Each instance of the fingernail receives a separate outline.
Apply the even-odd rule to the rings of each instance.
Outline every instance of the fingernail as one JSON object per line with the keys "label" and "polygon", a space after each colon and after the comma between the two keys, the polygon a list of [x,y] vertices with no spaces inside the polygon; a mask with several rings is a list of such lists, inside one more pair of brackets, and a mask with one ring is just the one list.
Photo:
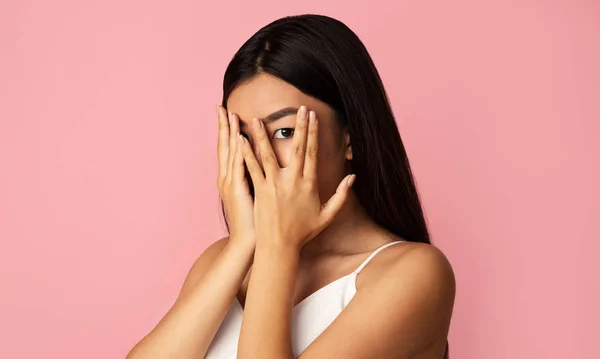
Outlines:
{"label": "fingernail", "polygon": [[264,126],[262,122],[258,118],[254,118],[253,120],[255,128],[261,128],[261,130]]}
{"label": "fingernail", "polygon": [[347,186],[350,188],[353,184],[356,177],[356,175],[354,174],[348,179],[347,184]]}
{"label": "fingernail", "polygon": [[232,124],[233,118],[233,114],[234,113],[230,112],[228,114],[228,119],[230,124]]}
{"label": "fingernail", "polygon": [[310,111],[309,118],[309,122],[312,124],[316,123],[317,119],[316,121],[316,113],[314,111]]}
{"label": "fingernail", "polygon": [[299,110],[300,110],[300,116],[303,117],[306,115],[306,110],[307,110],[306,106],[302,105]]}

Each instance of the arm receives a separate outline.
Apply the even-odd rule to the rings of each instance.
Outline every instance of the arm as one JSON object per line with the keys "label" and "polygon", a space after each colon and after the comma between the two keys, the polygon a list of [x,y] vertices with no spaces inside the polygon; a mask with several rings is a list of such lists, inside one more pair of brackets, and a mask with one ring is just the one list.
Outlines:
{"label": "arm", "polygon": [[243,155],[254,185],[256,198],[255,208],[256,251],[246,301],[238,350],[238,358],[284,359],[293,357],[291,342],[291,316],[297,270],[301,248],[329,224],[345,202],[354,179],[353,175],[346,176],[340,183],[334,195],[322,207],[319,196],[316,171],[317,163],[318,128],[315,111],[311,111],[307,117],[307,107],[301,106],[297,115],[289,166],[284,170],[279,168],[276,157],[270,144],[264,126],[260,120],[254,119],[255,136],[265,174],[245,138],[239,138]]}
{"label": "arm", "polygon": [[151,332],[135,345],[128,355],[126,359],[179,358],[201,358],[205,356],[206,352],[226,314],[250,267],[254,250],[252,242],[246,246],[231,243],[227,240],[220,240],[208,248],[193,265],[184,283],[179,296],[172,307]]}
{"label": "arm", "polygon": [[[442,252],[430,245],[415,243],[407,250],[401,249],[389,251],[390,257],[369,283],[364,283],[350,302],[339,315],[300,355],[298,359],[313,359],[328,358],[332,359],[411,358],[442,358],[446,345],[455,296],[455,278],[451,266]],[[252,324],[253,331],[243,344],[244,353],[260,353],[261,358],[292,359],[290,328],[290,311],[293,289],[288,283],[294,282],[297,268],[297,258],[294,252],[279,248],[261,249],[257,246],[250,286],[254,286],[248,293],[244,320]]]}
{"label": "arm", "polygon": [[[292,305],[300,249],[329,223],[345,201],[353,181],[353,177],[345,177],[329,201],[321,208],[316,186],[317,123],[312,110],[310,124],[306,124],[306,113],[301,109],[296,122],[290,163],[284,172],[276,166],[274,155],[260,123],[256,124],[255,130],[265,174],[246,143],[241,148],[256,191],[255,220],[257,239],[255,257],[246,302],[237,358],[292,359],[290,328]],[[454,299],[455,285],[453,271],[443,254],[433,246],[413,242],[410,250],[402,251],[368,284],[362,287],[343,311],[330,325],[301,355],[302,359],[332,358],[361,359],[390,357],[399,358],[441,358],[444,352]]]}
{"label": "arm", "polygon": [[253,257],[256,241],[253,216],[253,202],[248,183],[244,175],[244,160],[238,148],[236,138],[239,134],[239,119],[233,114],[227,116],[226,109],[217,105],[217,116],[219,121],[218,154],[219,171],[217,183],[222,201],[230,220],[230,236],[227,240],[219,241],[207,249],[194,265],[185,282],[177,301],[156,327],[133,348],[126,358],[131,359],[174,358],[179,359],[204,357],[234,298],[249,270]]}
{"label": "arm", "polygon": [[299,256],[298,251],[290,248],[270,246],[257,246],[246,301],[238,350],[238,358],[267,358],[292,359],[291,332],[291,315]]}
{"label": "arm", "polygon": [[390,257],[389,263],[378,270],[374,280],[364,283],[350,302],[339,315],[306,349],[298,358],[303,359],[330,358],[359,359],[382,358],[400,358],[441,359],[445,351],[455,296],[455,280],[453,270],[443,253],[431,245],[414,243],[405,251],[398,248],[387,253]]}

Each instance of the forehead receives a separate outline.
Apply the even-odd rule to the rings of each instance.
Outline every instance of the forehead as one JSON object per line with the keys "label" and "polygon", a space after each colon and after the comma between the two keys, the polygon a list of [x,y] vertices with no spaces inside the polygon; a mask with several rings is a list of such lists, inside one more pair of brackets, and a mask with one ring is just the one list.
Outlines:
{"label": "forehead", "polygon": [[321,101],[305,94],[292,85],[276,77],[266,74],[259,74],[246,81],[234,89],[227,100],[227,111],[236,113],[242,120],[250,120],[254,117],[263,118],[274,112],[286,107],[293,107],[298,108],[302,105],[307,106],[308,110],[314,110],[319,118],[329,117],[333,117],[333,111],[328,105]]}

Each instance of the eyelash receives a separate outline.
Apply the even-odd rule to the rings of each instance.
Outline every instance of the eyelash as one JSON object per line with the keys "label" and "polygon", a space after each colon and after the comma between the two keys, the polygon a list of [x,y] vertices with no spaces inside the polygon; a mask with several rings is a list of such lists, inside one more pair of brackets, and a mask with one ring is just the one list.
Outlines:
{"label": "eyelash", "polygon": [[276,134],[281,131],[287,131],[285,130],[292,132],[287,136],[289,137],[278,138],[281,139],[287,139],[292,137],[294,133],[294,128],[282,128],[275,131],[273,136],[275,139],[275,134]]}
{"label": "eyelash", "polygon": [[[281,131],[290,131],[291,133],[286,137],[280,138],[276,138],[277,139],[287,139],[292,138],[292,137],[294,133],[294,128],[283,128],[276,130],[274,133],[273,138],[275,138],[275,135],[276,134]],[[247,139],[249,139],[249,136],[245,133],[240,131],[240,134],[246,138]]]}

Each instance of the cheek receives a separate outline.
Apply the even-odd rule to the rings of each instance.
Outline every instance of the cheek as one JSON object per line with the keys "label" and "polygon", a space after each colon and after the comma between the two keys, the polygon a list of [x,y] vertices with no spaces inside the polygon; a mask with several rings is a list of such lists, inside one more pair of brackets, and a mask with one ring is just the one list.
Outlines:
{"label": "cheek", "polygon": [[340,182],[346,174],[346,160],[342,151],[338,148],[334,146],[323,144],[320,148],[318,163],[318,183],[320,198],[323,203],[327,201],[335,192]]}

